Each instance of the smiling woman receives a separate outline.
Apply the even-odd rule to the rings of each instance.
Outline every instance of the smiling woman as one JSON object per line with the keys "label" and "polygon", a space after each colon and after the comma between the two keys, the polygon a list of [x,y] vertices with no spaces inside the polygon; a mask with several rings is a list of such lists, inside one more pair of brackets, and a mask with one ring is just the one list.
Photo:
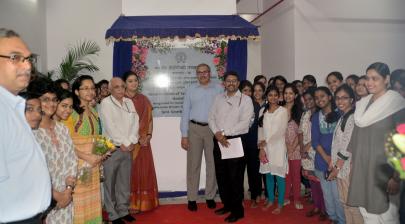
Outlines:
{"label": "smiling woman", "polygon": [[77,172],[77,158],[74,151],[74,147],[70,136],[67,127],[60,123],[52,120],[52,116],[54,115],[58,105],[59,100],[56,94],[56,88],[53,82],[46,78],[38,78],[31,82],[27,89],[30,92],[34,92],[38,94],[42,110],[42,119],[37,130],[33,132],[45,155],[52,183],[52,195],[56,202],[56,207],[46,216],[46,222],[50,224],[55,223],[66,223],[68,224],[73,222],[73,210],[72,195]]}
{"label": "smiling woman", "polygon": [[377,62],[370,65],[366,70],[367,76],[366,86],[370,93],[370,95],[363,97],[356,105],[356,110],[354,114],[355,127],[348,148],[352,154],[352,167],[350,175],[351,177],[347,200],[348,205],[359,206],[361,213],[365,220],[372,222],[377,219],[381,222],[388,222],[388,220],[398,220],[398,207],[388,199],[390,194],[396,194],[400,183],[396,174],[392,169],[387,162],[386,154],[384,152],[385,135],[394,129],[398,123],[403,122],[405,118],[405,99],[398,93],[387,89],[390,71],[388,66],[385,63]]}

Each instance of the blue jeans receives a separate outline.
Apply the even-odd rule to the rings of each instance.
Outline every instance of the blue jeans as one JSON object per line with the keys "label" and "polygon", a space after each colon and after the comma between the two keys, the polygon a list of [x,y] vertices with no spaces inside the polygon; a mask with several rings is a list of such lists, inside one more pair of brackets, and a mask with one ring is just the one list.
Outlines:
{"label": "blue jeans", "polygon": [[322,190],[326,209],[326,211],[330,219],[337,221],[338,221],[339,224],[345,224],[345,217],[343,208],[341,203],[339,199],[338,189],[337,188],[337,184],[335,180],[331,181],[327,181],[325,178],[325,173],[326,172],[315,169],[315,175],[319,178],[321,185]]}

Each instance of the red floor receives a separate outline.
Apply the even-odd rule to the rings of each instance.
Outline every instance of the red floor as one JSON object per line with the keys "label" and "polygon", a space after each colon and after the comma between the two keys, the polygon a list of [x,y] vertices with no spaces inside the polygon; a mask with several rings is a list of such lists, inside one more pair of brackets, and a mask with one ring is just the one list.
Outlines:
{"label": "red floor", "polygon": [[[145,224],[218,224],[225,223],[224,219],[226,215],[221,216],[215,215],[213,210],[207,208],[205,203],[199,203],[197,212],[191,212],[187,210],[187,204],[167,205],[163,205],[153,211],[135,215],[137,221],[133,223]],[[305,204],[303,210],[296,210],[293,205],[288,205],[285,207],[280,215],[274,215],[270,213],[275,207],[271,207],[266,211],[262,211],[262,205],[257,208],[250,208],[250,201],[245,201],[245,217],[235,223],[240,224],[265,224],[269,223],[274,224],[301,224],[328,223],[327,221],[321,222],[318,220],[318,216],[310,218],[305,217],[305,213],[313,207],[309,204]],[[221,205],[217,203],[217,207],[218,209]]]}

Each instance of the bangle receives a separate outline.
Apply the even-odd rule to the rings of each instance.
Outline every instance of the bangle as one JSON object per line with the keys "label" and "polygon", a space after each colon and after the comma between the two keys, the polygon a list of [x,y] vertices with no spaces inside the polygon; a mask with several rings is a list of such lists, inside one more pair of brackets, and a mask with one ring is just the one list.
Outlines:
{"label": "bangle", "polygon": [[66,189],[70,189],[73,193],[74,189],[74,186],[72,185],[68,185],[67,184]]}
{"label": "bangle", "polygon": [[153,135],[149,133],[145,136],[151,136]]}

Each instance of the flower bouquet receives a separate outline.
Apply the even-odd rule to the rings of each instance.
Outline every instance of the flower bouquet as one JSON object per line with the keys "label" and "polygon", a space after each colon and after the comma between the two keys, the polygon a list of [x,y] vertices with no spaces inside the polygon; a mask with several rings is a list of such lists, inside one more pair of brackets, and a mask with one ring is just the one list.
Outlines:
{"label": "flower bouquet", "polygon": [[386,140],[385,149],[389,164],[399,173],[401,179],[405,180],[405,123],[397,126],[396,131],[391,132],[388,136]]}
{"label": "flower bouquet", "polygon": [[107,138],[103,136],[99,135],[95,138],[95,146],[93,150],[93,154],[102,156],[106,154],[107,152],[111,152],[115,150],[115,145]]}
{"label": "flower bouquet", "polygon": [[[110,140],[103,136],[99,135],[93,139],[94,145],[93,149],[92,150],[92,154],[101,156],[105,156],[108,152],[111,152],[115,150],[115,148],[114,144]],[[84,162],[84,163],[78,172],[78,180],[85,184],[88,184],[92,182],[92,173],[91,175],[92,168],[90,164],[86,162]],[[100,181],[103,181],[104,178],[103,173],[103,167],[104,166],[100,165]]]}

